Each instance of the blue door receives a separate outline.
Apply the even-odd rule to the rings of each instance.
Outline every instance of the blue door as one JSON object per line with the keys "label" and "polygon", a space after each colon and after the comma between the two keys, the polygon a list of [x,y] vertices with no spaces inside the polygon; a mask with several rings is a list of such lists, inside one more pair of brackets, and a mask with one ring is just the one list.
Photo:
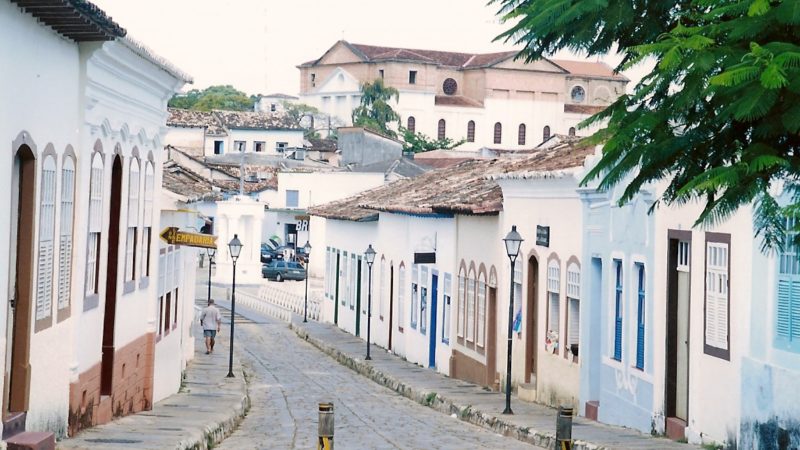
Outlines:
{"label": "blue door", "polygon": [[437,334],[436,330],[437,320],[437,308],[438,286],[438,274],[434,272],[432,275],[432,284],[430,304],[429,350],[429,368],[436,368],[436,340]]}

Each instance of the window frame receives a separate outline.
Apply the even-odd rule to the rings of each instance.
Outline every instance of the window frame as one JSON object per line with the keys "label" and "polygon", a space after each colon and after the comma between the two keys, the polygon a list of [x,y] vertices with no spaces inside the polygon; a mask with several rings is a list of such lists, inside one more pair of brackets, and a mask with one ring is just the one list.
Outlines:
{"label": "window frame", "polygon": [[467,142],[475,142],[475,121],[473,120],[469,120],[467,126]]}
{"label": "window frame", "polygon": [[[285,202],[287,208],[299,208],[300,191],[295,189],[287,189],[285,192]],[[294,199],[294,203],[289,200],[293,198]],[[289,195],[293,193],[295,196]]]}
{"label": "window frame", "polygon": [[487,306],[488,288],[485,271],[481,270],[478,276],[476,286],[477,290],[476,297],[476,317],[475,321],[476,325],[475,342],[476,346],[481,352],[485,349],[486,343]]}
{"label": "window frame", "polygon": [[526,124],[522,123],[518,125],[518,145],[525,145],[526,143],[526,133],[527,129]]}
{"label": "window frame", "polygon": [[[102,153],[96,152],[91,156],[90,167],[89,193],[87,229],[87,246],[86,271],[84,279],[84,298],[99,296],[100,279],[100,269],[103,215],[105,162]],[[84,310],[90,309],[98,305],[99,297],[94,301],[84,302]]]}
{"label": "window frame", "polygon": [[493,143],[496,144],[501,144],[502,142],[502,123],[497,121],[494,125],[493,130]]}
{"label": "window frame", "polygon": [[[566,289],[566,313],[565,328],[564,351],[564,357],[568,359],[572,354],[572,362],[579,362],[580,336],[581,282],[581,267],[574,257],[567,262]],[[578,354],[572,352],[572,345],[578,345]],[[575,311],[578,314],[573,314],[573,305],[575,305]]]}
{"label": "window frame", "polygon": [[411,133],[415,133],[416,131],[416,120],[414,116],[409,116],[407,119],[407,127],[406,127]]}
{"label": "window frame", "polygon": [[[730,333],[730,317],[731,313],[730,309],[731,305],[730,292],[731,266],[731,256],[732,252],[731,241],[731,234],[723,233],[705,232],[704,255],[704,305],[703,346],[704,354],[725,360],[730,361],[731,338]],[[708,315],[709,299],[708,283],[709,277],[709,244],[723,244],[727,246],[727,251],[725,256],[727,261],[726,270],[726,297],[725,301],[726,315],[725,328],[726,326],[726,344],[727,348],[721,348],[709,342],[708,335],[709,313]]]}
{"label": "window frame", "polygon": [[[800,260],[798,256],[800,248],[793,243],[798,232],[794,231],[797,219],[793,217],[787,217],[785,224],[784,248],[777,253],[776,260],[774,331],[774,348],[795,353],[800,353],[800,335],[795,329],[800,330],[800,314],[794,315],[792,311],[800,311],[800,294]],[[785,288],[785,298],[782,302],[781,287],[784,283],[789,285]],[[780,330],[785,327],[784,333]]]}
{"label": "window frame", "polygon": [[416,264],[412,264],[411,287],[411,294],[410,317],[410,327],[413,329],[417,329],[418,315],[419,293],[419,286],[418,282],[419,270],[419,266]]}
{"label": "window frame", "polygon": [[457,339],[459,343],[463,344],[466,326],[465,327],[466,299],[465,295],[466,293],[466,269],[463,263],[459,270],[458,279],[457,306]]}
{"label": "window frame", "polygon": [[551,135],[551,130],[549,126],[550,125],[547,125],[543,127],[543,139],[542,141],[544,142],[550,139]]}
{"label": "window frame", "polygon": [[[130,159],[128,170],[128,199],[126,237],[125,260],[125,282],[128,283],[136,280],[138,273],[136,265],[137,265],[139,215],[141,179],[141,164],[139,158],[135,156]],[[123,292],[130,292],[132,286],[126,284]]]}
{"label": "window frame", "polygon": [[36,251],[36,275],[35,302],[33,306],[33,313],[35,321],[34,332],[38,332],[51,326],[53,317],[53,282],[55,266],[55,243],[56,237],[55,222],[58,193],[58,165],[55,152],[49,145],[47,151],[42,160],[40,176],[38,181],[39,199],[37,207],[38,231]]}
{"label": "window frame", "polygon": [[443,303],[442,323],[441,338],[441,342],[449,345],[450,341],[449,336],[449,332],[451,317],[451,313],[452,281],[452,274],[448,273],[444,273],[443,297],[442,295]]}
{"label": "window frame", "polygon": [[409,70],[409,84],[411,85],[415,85],[418,71],[416,70]]}
{"label": "window frame", "polygon": [[646,304],[646,270],[644,262],[635,262],[634,266],[636,270],[637,296],[636,349],[636,356],[634,368],[644,371],[645,366],[646,348],[646,313],[647,309]]}
{"label": "window frame", "polygon": [[397,296],[398,302],[398,306],[397,304],[398,312],[397,326],[400,333],[404,332],[404,323],[405,315],[404,317],[405,303],[405,279],[406,269],[405,265],[403,261],[401,261],[398,267],[398,284],[397,282],[398,290]]}
{"label": "window frame", "polygon": [[446,123],[445,119],[442,118],[438,120],[437,127],[437,138],[438,140],[442,140],[446,138]]}
{"label": "window frame", "polygon": [[466,301],[465,340],[470,346],[474,345],[475,339],[476,306],[477,302],[476,293],[476,275],[474,267],[470,267],[466,283]]}
{"label": "window frame", "polygon": [[57,321],[61,321],[69,317],[71,308],[73,263],[75,206],[77,161],[71,148],[67,148],[68,153],[63,156],[61,171],[61,183],[59,215],[60,219],[59,228],[59,253],[57,299]]}
{"label": "window frame", "polygon": [[622,341],[624,337],[623,331],[624,307],[624,292],[623,287],[624,273],[623,260],[615,258],[613,261],[612,268],[614,271],[614,332],[612,335],[613,346],[612,344],[612,359],[621,362],[623,356]]}

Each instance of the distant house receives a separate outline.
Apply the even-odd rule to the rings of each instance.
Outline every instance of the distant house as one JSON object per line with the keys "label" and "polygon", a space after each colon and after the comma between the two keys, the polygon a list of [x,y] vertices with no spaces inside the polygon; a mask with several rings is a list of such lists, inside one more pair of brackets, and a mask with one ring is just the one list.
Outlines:
{"label": "distant house", "polygon": [[274,93],[272,94],[260,96],[254,107],[256,112],[271,113],[281,113],[285,112],[285,103],[296,103],[299,101],[299,97],[280,93]]}
{"label": "distant house", "polygon": [[343,40],[337,42],[316,59],[300,64],[300,100],[350,126],[352,110],[361,102],[360,85],[379,79],[399,91],[399,99],[391,104],[400,115],[402,126],[433,138],[464,139],[468,141],[458,149],[474,151],[484,147],[501,145],[516,149],[528,147],[557,133],[574,135],[579,122],[609,105],[624,93],[628,80],[602,62],[557,60],[544,58],[528,63],[516,59],[517,51],[482,54],[460,52],[387,47],[352,43]]}
{"label": "distant house", "polygon": [[184,149],[188,153],[200,157],[242,152],[270,155],[282,155],[291,150],[304,147],[303,129],[289,117],[279,112],[249,112],[216,110],[209,112],[203,112],[181,109],[169,108],[170,115],[167,121],[168,131],[164,143]]}

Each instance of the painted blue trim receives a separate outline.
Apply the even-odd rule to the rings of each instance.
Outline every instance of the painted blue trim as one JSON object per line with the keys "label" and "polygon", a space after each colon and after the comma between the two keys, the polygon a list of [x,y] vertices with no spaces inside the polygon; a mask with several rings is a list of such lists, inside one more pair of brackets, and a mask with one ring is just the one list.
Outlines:
{"label": "painted blue trim", "polygon": [[622,277],[623,273],[621,260],[615,259],[614,261],[616,274],[615,281],[615,308],[614,341],[614,351],[613,358],[618,361],[622,361],[622,292]]}
{"label": "painted blue trim", "polygon": [[644,370],[645,338],[645,293],[644,282],[645,268],[643,264],[637,262],[636,266],[638,271],[638,284],[637,327],[636,369]]}

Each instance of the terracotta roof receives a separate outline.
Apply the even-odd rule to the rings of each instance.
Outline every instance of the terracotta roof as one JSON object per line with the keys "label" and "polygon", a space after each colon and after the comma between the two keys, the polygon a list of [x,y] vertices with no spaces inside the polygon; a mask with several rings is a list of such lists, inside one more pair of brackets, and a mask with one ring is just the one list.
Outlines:
{"label": "terracotta roof", "polygon": [[440,214],[464,214],[487,215],[500,213],[503,206],[502,191],[495,180],[510,173],[549,173],[582,167],[585,157],[593,152],[593,147],[582,147],[571,142],[554,148],[542,149],[524,157],[467,161],[452,167],[428,172],[412,179],[405,179],[362,193],[355,197],[331,204],[316,207],[309,210],[313,215],[344,220],[362,220],[377,211],[423,215]]}
{"label": "terracotta roof", "polygon": [[630,81],[627,77],[615,72],[612,68],[605,63],[599,61],[595,62],[585,61],[563,60],[556,60],[554,59],[550,61],[565,69],[573,75],[580,75],[592,77],[603,77],[623,81]]}
{"label": "terracotta roof", "polygon": [[81,0],[10,0],[30,14],[60,34],[76,42],[95,41],[107,41],[126,36],[126,31],[116,23],[101,9],[89,1]]}
{"label": "terracotta roof", "polygon": [[[228,166],[216,164],[204,164],[207,168],[214,169],[236,178],[238,180],[223,180],[217,179],[211,180],[207,177],[197,173],[173,160],[166,160],[163,165],[162,187],[171,192],[187,197],[188,201],[213,200],[222,199],[224,194],[233,194],[239,192],[239,183],[238,179],[240,171],[238,166]],[[267,190],[277,190],[277,171],[274,167],[246,165],[245,170],[246,175],[257,175],[253,178],[245,177],[244,189],[246,194],[261,192]],[[264,179],[259,178],[259,174],[268,176]]]}
{"label": "terracotta roof", "polygon": [[438,169],[455,166],[463,162],[478,159],[485,159],[479,153],[454,150],[434,150],[425,152],[414,154],[414,161],[418,164],[427,167]]}
{"label": "terracotta roof", "polygon": [[324,139],[310,138],[310,137],[306,140],[312,145],[307,149],[311,151],[328,152],[335,152],[337,149],[337,141],[334,139]]}
{"label": "terracotta roof", "polygon": [[216,121],[216,120],[211,112],[200,111],[176,108],[168,108],[169,116],[167,120],[167,126],[203,128]]}
{"label": "terracotta roof", "polygon": [[167,126],[206,128],[206,134],[210,136],[226,136],[229,129],[238,129],[259,130],[263,129],[298,130],[302,129],[286,114],[279,112],[249,112],[216,110],[209,112],[175,108],[168,108],[170,115],[167,121]]}
{"label": "terracotta roof", "polygon": [[570,113],[587,114],[592,115],[604,110],[608,107],[606,106],[583,105],[579,104],[564,104],[564,113]]}
{"label": "terracotta roof", "polygon": [[230,129],[273,129],[302,130],[288,115],[281,113],[253,112],[247,111],[233,111],[213,110],[214,114],[225,128]]}
{"label": "terracotta roof", "polygon": [[[465,70],[490,67],[515,56],[519,51],[510,51],[487,53],[467,53],[444,51],[378,46],[352,43],[345,41],[338,41],[353,51],[365,62],[393,61],[414,62],[424,64],[432,64]],[[622,81],[629,81],[626,77],[614,72],[612,68],[603,62],[558,60],[549,60],[570,74],[577,76],[604,77]],[[328,52],[314,60],[303,63],[298,67],[307,67],[317,65]]]}
{"label": "terracotta roof", "polygon": [[454,95],[450,96],[446,95],[435,95],[435,106],[448,106],[469,107],[473,107],[482,108],[484,105],[480,102],[476,100],[463,96],[459,95]]}

